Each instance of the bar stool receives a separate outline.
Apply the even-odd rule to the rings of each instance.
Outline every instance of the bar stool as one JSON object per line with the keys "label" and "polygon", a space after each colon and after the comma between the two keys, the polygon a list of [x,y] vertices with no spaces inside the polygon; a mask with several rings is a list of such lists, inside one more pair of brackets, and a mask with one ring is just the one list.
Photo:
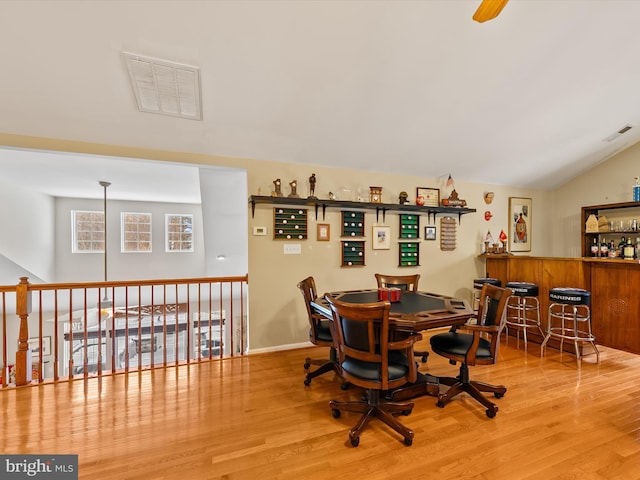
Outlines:
{"label": "bar stool", "polygon": [[484,284],[487,283],[500,287],[502,286],[501,281],[495,278],[490,278],[477,278],[473,280],[473,285],[474,289],[472,295],[472,307],[475,313],[478,308],[480,297],[480,293]]}
{"label": "bar stool", "polygon": [[508,340],[508,329],[510,326],[517,329],[517,341],[519,345],[520,331],[523,332],[524,343],[526,353],[528,344],[527,335],[528,329],[537,329],[542,339],[545,335],[541,327],[538,295],[539,289],[537,284],[526,282],[507,282],[506,287],[512,289],[512,295],[507,302],[505,327],[506,337]]}
{"label": "bar stool", "polygon": [[560,339],[560,352],[562,353],[564,339],[574,341],[578,368],[581,366],[580,344],[586,342],[591,344],[597,357],[596,360],[599,364],[599,353],[591,330],[590,307],[591,293],[587,290],[576,288],[552,288],[549,293],[549,299],[551,303],[549,307],[547,333],[541,345],[541,356],[543,356],[546,345],[550,338]]}

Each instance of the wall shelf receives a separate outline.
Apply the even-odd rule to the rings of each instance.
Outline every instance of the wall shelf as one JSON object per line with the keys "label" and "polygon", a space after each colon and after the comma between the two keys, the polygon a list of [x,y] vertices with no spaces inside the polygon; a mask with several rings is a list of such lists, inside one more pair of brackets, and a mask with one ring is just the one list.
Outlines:
{"label": "wall shelf", "polygon": [[464,207],[442,207],[426,206],[377,203],[336,200],[283,197],[261,196],[253,195],[249,197],[253,218],[256,204],[263,204],[297,206],[309,206],[314,207],[317,221],[319,209],[322,211],[322,217],[324,221],[327,208],[348,209],[355,209],[376,210],[376,220],[378,221],[381,212],[383,222],[387,211],[402,212],[411,212],[421,214],[427,214],[429,222],[432,216],[435,223],[436,216],[441,214],[451,216],[458,216],[459,223],[463,214],[475,213],[476,209]]}

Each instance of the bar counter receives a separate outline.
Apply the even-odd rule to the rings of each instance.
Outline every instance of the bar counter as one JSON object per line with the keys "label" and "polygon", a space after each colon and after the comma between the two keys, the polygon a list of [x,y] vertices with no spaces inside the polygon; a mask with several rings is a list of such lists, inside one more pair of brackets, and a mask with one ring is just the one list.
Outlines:
{"label": "bar counter", "polygon": [[[598,344],[634,353],[640,354],[640,262],[636,260],[627,260],[616,258],[571,258],[537,257],[502,254],[484,254],[480,256],[486,261],[486,276],[500,279],[504,284],[509,281],[528,282],[536,283],[539,287],[540,314],[544,332],[546,331],[550,289],[559,287],[580,288],[591,291],[591,313],[592,329]],[[543,340],[532,331],[531,339],[539,343]]]}

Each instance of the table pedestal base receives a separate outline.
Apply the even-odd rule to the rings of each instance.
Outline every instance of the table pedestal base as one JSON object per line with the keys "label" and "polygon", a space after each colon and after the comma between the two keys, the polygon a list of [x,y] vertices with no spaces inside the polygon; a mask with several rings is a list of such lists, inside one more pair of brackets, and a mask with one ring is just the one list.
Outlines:
{"label": "table pedestal base", "polygon": [[408,384],[392,391],[387,392],[386,398],[393,401],[402,401],[426,395],[438,397],[440,392],[439,387],[440,383],[438,377],[427,374],[418,373],[418,377],[415,383]]}

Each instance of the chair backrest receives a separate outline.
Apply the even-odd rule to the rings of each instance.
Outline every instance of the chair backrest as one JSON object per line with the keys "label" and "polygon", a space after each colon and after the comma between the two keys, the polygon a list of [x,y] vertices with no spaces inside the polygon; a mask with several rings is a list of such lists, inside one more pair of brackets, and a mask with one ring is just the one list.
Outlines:
{"label": "chair backrest", "polygon": [[487,327],[494,326],[501,330],[504,325],[505,317],[505,310],[508,297],[512,294],[512,290],[508,288],[503,288],[487,283],[483,285],[480,295],[478,311],[478,325],[487,326]]}
{"label": "chair backrest", "polygon": [[[389,319],[390,303],[386,301],[360,304],[346,303],[325,294],[332,311],[335,340],[343,373],[343,378],[349,382],[364,388],[385,390],[398,387],[409,381],[415,381],[417,373],[415,363],[412,358],[412,342],[405,343],[400,349],[389,342]],[[406,361],[405,365],[399,365],[395,355],[390,365],[389,349],[404,350]]]}
{"label": "chair backrest", "polygon": [[480,295],[477,319],[477,326],[472,325],[469,327],[472,331],[476,327],[476,336],[481,335],[489,342],[489,356],[476,357],[475,353],[478,343],[477,339],[473,341],[473,346],[468,353],[465,361],[468,365],[485,364],[491,364],[496,362],[500,334],[505,323],[506,317],[506,307],[508,298],[512,295],[512,290],[487,283],[483,285]]}
{"label": "chair backrest", "polygon": [[401,290],[414,292],[418,290],[418,286],[420,274],[410,275],[385,275],[376,273],[375,276],[377,282],[378,288],[400,288]]}
{"label": "chair backrest", "polygon": [[311,275],[297,284],[297,286],[302,293],[307,311],[308,319],[310,327],[309,336],[311,343],[318,345],[332,346],[334,342],[324,341],[318,338],[319,334],[319,325],[325,319],[322,315],[315,313],[310,303],[317,298],[317,291],[314,279]]}

